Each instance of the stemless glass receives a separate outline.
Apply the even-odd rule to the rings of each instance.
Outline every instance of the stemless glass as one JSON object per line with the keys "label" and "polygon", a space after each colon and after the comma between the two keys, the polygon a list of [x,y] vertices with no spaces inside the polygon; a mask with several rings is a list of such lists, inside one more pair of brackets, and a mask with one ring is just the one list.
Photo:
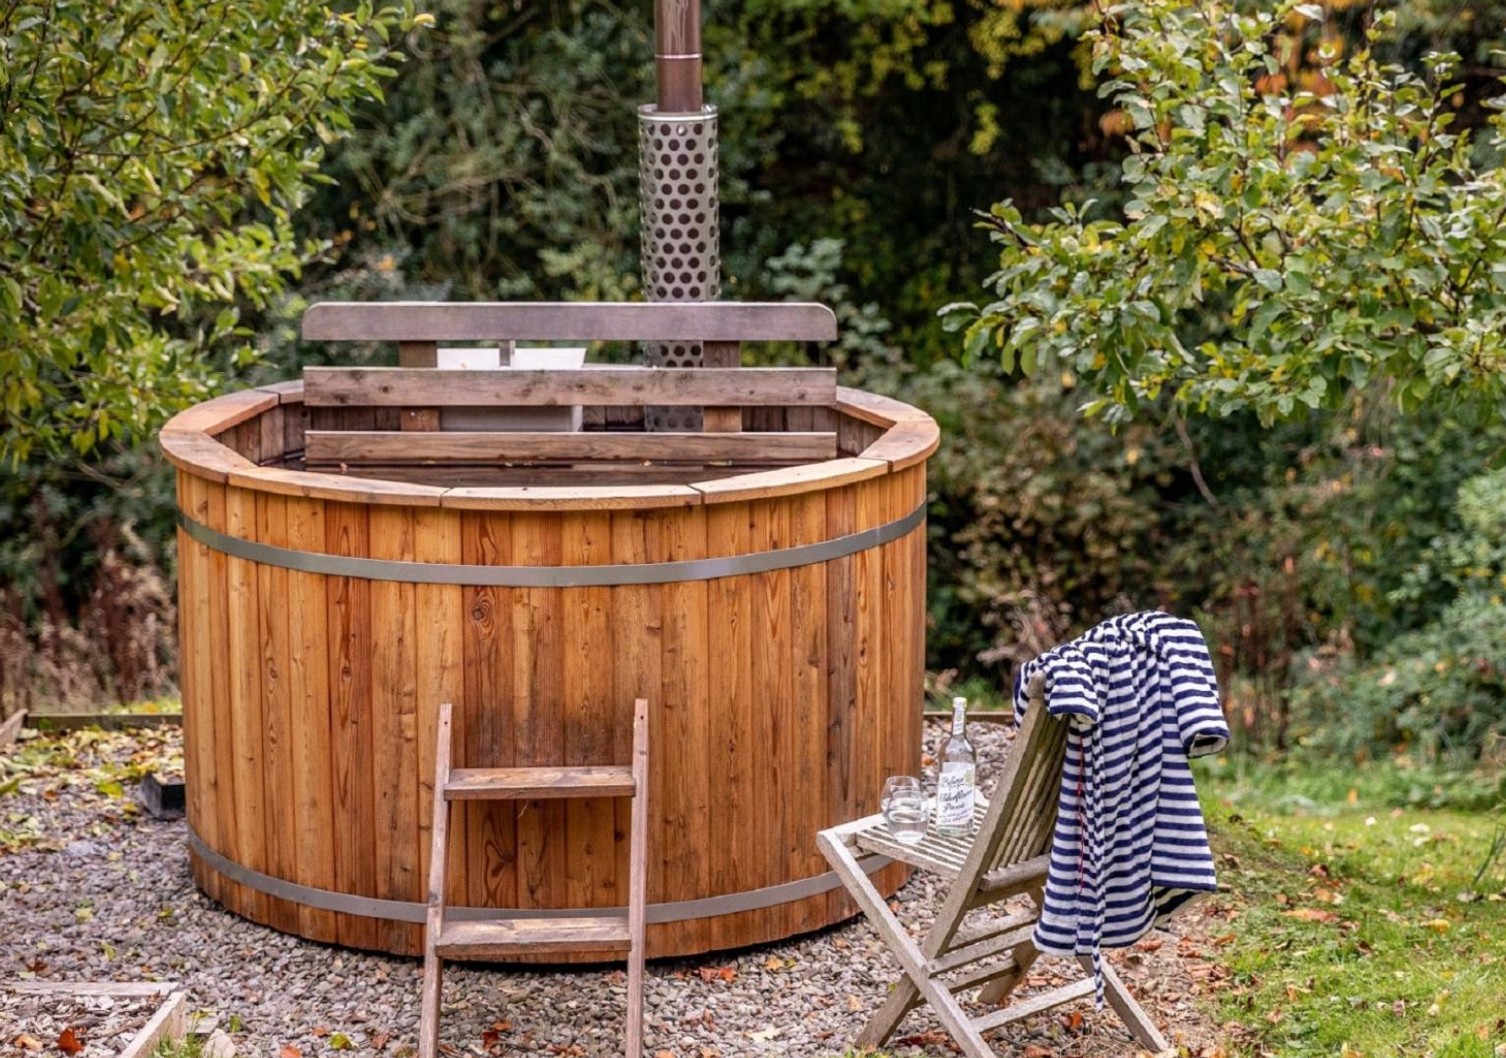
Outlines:
{"label": "stemless glass", "polygon": [[886,780],[881,803],[881,808],[887,827],[896,840],[908,844],[918,843],[925,836],[929,815],[929,807],[920,779],[910,776],[892,776]]}

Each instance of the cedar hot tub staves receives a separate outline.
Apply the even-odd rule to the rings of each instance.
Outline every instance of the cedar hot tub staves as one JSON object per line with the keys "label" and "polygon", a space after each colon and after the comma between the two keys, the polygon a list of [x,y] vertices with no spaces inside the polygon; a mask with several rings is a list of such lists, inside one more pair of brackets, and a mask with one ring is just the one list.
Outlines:
{"label": "cedar hot tub staves", "polygon": [[[836,326],[824,306],[711,304],[314,306],[304,318],[307,338],[397,341],[399,368],[310,369],[303,379],[228,395],[184,411],[163,429],[161,445],[178,470],[182,670],[190,852],[197,884],[234,911],[287,932],[364,948],[415,954],[420,947],[438,704],[454,701],[457,763],[467,768],[605,764],[625,758],[635,697],[652,702],[648,914],[651,957],[755,944],[818,928],[854,913],[812,842],[819,828],[874,810],[884,775],[912,771],[919,758],[925,567],[925,462],[938,443],[935,423],[922,412],[893,400],[839,387],[829,370],[736,368],[741,341],[829,341]],[[466,802],[455,815],[447,898],[456,911],[503,908],[521,918],[624,905],[628,867],[623,809],[595,802]],[[699,369],[592,367],[539,374],[500,368],[453,373],[432,368],[440,341],[703,340],[715,366]],[[584,406],[580,432],[443,430],[439,410],[456,406]],[[705,407],[704,428],[692,433],[645,432],[642,407],[679,402]],[[887,893],[904,877],[892,866],[875,875]]]}

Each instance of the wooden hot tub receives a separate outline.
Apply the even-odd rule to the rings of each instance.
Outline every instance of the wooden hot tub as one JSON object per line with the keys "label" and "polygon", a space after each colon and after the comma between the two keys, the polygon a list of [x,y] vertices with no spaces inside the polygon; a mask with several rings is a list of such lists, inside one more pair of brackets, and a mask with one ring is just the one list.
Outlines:
{"label": "wooden hot tub", "polygon": [[[198,886],[230,910],[283,931],[360,948],[420,952],[438,706],[455,702],[458,764],[488,766],[626,761],[634,697],[651,701],[649,955],[682,955],[769,941],[827,925],[854,913],[814,845],[819,828],[875,811],[883,777],[919,767],[925,594],[925,462],[938,443],[935,423],[918,409],[833,384],[822,371],[599,369],[509,379],[507,370],[466,374],[414,368],[310,370],[303,379],[225,395],[177,415],[160,438],[178,473],[181,658],[191,864]],[[304,320],[309,338],[401,339],[403,364],[433,364],[436,343],[466,338],[704,340],[709,363],[734,357],[740,340],[833,338],[835,323],[820,306],[316,306]],[[513,908],[518,916],[623,905],[627,889],[626,802],[468,803],[456,817],[449,900],[457,908]],[[581,433],[450,433],[435,408],[490,403],[492,380],[529,404],[583,406]],[[707,398],[702,430],[663,435],[643,432],[643,406]],[[898,868],[874,864],[886,893],[903,881]]]}

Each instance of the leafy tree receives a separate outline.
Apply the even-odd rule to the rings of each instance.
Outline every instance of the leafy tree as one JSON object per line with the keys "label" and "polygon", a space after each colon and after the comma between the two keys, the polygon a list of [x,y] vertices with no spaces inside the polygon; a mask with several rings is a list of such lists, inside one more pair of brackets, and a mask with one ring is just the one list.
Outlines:
{"label": "leafy tree", "polygon": [[[1378,382],[1405,408],[1413,408],[1446,389],[1498,401],[1506,374],[1506,176],[1491,160],[1500,147],[1500,121],[1491,118],[1487,135],[1455,130],[1456,59],[1431,56],[1422,75],[1381,63],[1367,46],[1344,56],[1344,37],[1325,28],[1323,7],[1307,3],[1255,11],[1175,0],[1141,0],[1113,9],[1092,36],[1095,69],[1114,76],[1104,87],[1130,131],[1133,153],[1123,164],[1124,219],[1104,218],[1089,207],[1063,206],[1045,223],[1029,224],[1009,201],[995,206],[986,221],[1002,249],[1000,270],[989,283],[998,298],[985,306],[953,306],[951,323],[966,330],[966,348],[974,356],[994,348],[1007,367],[1072,369],[1092,399],[1084,407],[1123,418],[1164,396],[1181,408],[1223,414],[1247,408],[1267,422],[1341,405],[1347,393]],[[1381,15],[1365,31],[1366,42],[1381,42],[1393,28],[1394,12]]]}
{"label": "leafy tree", "polygon": [[238,327],[238,305],[263,306],[322,246],[296,237],[291,218],[315,183],[324,145],[349,132],[353,107],[381,93],[379,85],[399,60],[392,38],[428,19],[413,15],[409,0],[375,10],[370,3],[331,6],[310,0],[113,0],[15,0],[0,7],[0,401],[0,457],[17,464],[35,453],[85,452],[107,438],[140,434],[178,406],[205,395],[228,359],[250,355]]}

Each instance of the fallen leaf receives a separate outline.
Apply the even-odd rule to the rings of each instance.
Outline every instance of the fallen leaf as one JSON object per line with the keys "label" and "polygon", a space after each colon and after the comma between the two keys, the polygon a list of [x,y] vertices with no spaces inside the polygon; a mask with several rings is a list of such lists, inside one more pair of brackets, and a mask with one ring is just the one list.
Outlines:
{"label": "fallen leaf", "polygon": [[1083,1026],[1083,1016],[1081,1010],[1072,1010],[1068,1016],[1067,1021],[1067,1028],[1073,1032],[1078,1032],[1082,1030]]}
{"label": "fallen leaf", "polygon": [[1055,1052],[1051,1049],[1036,1045],[1027,1045],[1022,1052],[1022,1058],[1054,1058]]}
{"label": "fallen leaf", "polygon": [[1144,952],[1154,952],[1160,949],[1163,945],[1164,941],[1159,938],[1148,938],[1138,942],[1134,945],[1135,949]]}
{"label": "fallen leaf", "polygon": [[749,1038],[755,1042],[767,1042],[778,1036],[782,1031],[782,1027],[772,1026],[759,1030],[752,1031],[745,1033]]}
{"label": "fallen leaf", "polygon": [[325,1026],[316,1026],[310,1030],[310,1034],[317,1038],[323,1038],[329,1036],[332,1030]]}
{"label": "fallen leaf", "polygon": [[1448,920],[1439,918],[1426,921],[1420,924],[1424,928],[1439,933],[1445,933],[1449,931],[1451,926]]}
{"label": "fallen leaf", "polygon": [[300,1048],[292,1044],[284,1044],[279,1051],[279,1058],[302,1058],[302,1053]]}
{"label": "fallen leaf", "polygon": [[670,1050],[660,1050],[655,1053],[654,1058],[677,1058]]}
{"label": "fallen leaf", "polygon": [[785,969],[786,965],[783,959],[776,956],[770,955],[766,960],[764,964],[764,970],[772,972],[779,971]]}
{"label": "fallen leaf", "polygon": [[342,1032],[333,1032],[329,1038],[329,1046],[333,1049],[339,1051],[348,1050],[352,1048],[353,1044],[349,1037]]}
{"label": "fallen leaf", "polygon": [[1334,912],[1315,908],[1301,908],[1282,912],[1283,916],[1291,917],[1302,921],[1326,923],[1332,923],[1338,920],[1338,916]]}
{"label": "fallen leaf", "polygon": [[32,1051],[40,1051],[43,1046],[42,1042],[38,1039],[32,1036],[23,1033],[14,1038],[13,1043],[25,1050]]}
{"label": "fallen leaf", "polygon": [[84,1044],[80,1041],[72,1027],[65,1027],[59,1036],[57,1042],[58,1048],[70,1056],[78,1053],[84,1049]]}
{"label": "fallen leaf", "polygon": [[390,1039],[390,1033],[386,1032],[381,1032],[374,1035],[371,1040],[371,1044],[374,1049],[379,1051],[385,1048]]}
{"label": "fallen leaf", "polygon": [[850,1012],[860,1012],[863,1008],[863,1004],[855,994],[847,994],[847,1007]]}

